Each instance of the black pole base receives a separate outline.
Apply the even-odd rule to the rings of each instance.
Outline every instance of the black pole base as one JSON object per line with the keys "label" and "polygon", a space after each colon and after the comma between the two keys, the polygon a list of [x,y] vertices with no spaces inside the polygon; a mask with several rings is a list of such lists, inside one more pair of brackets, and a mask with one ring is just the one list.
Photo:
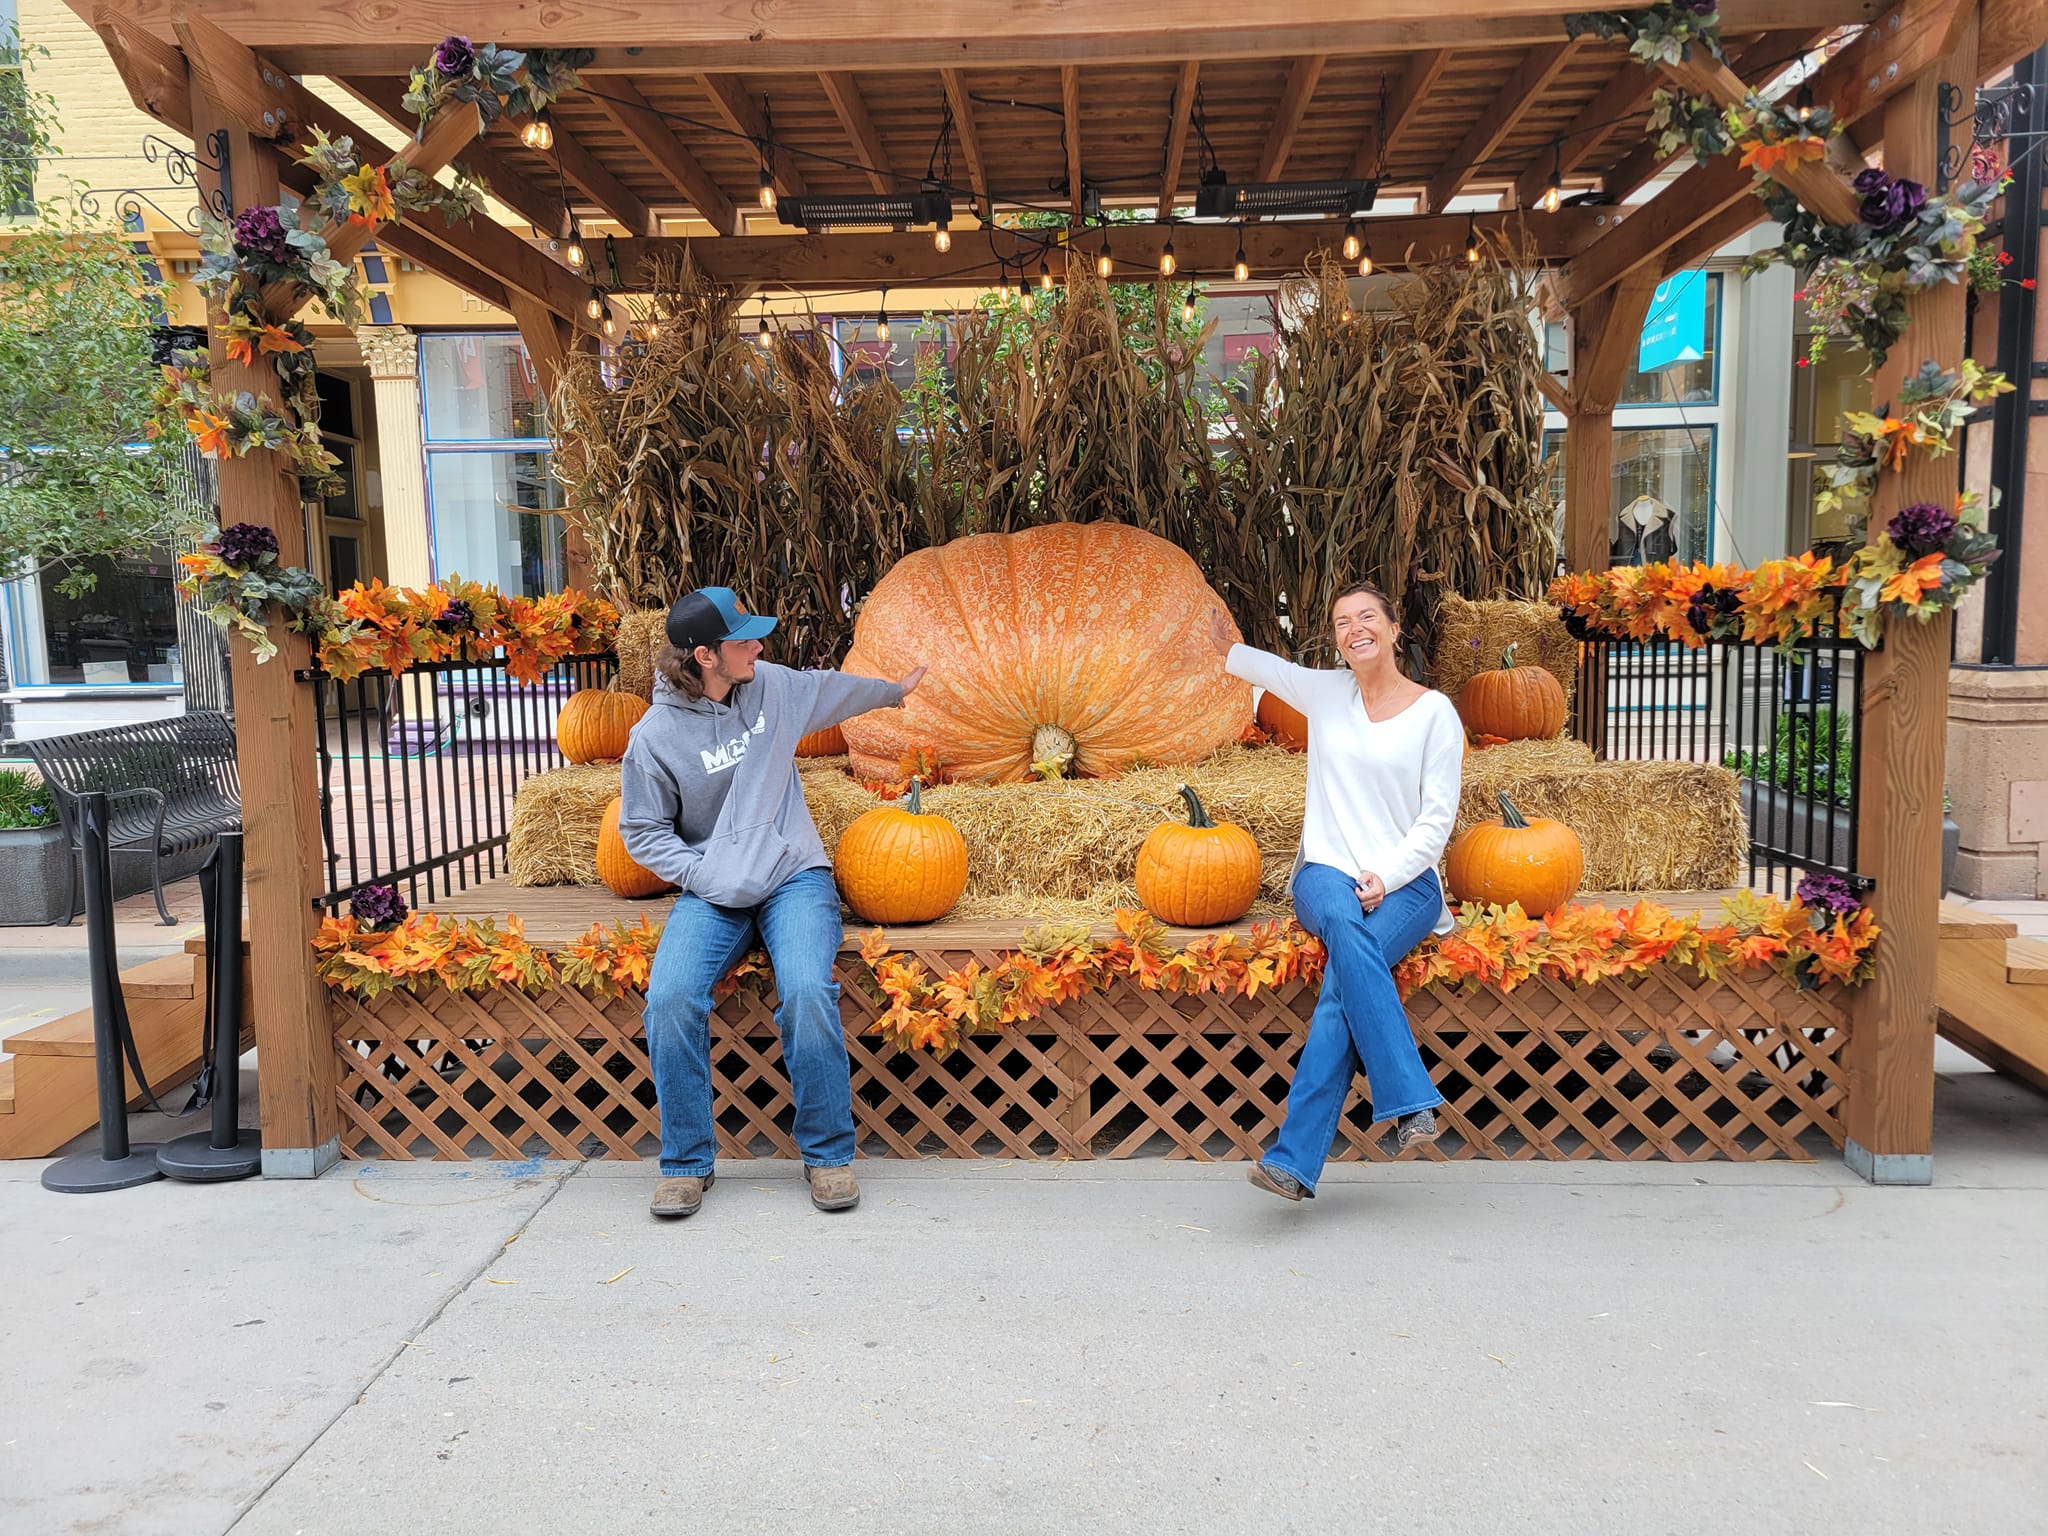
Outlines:
{"label": "black pole base", "polygon": [[234,1147],[216,1148],[210,1145],[210,1132],[194,1133],[163,1144],[156,1154],[157,1165],[165,1177],[186,1182],[222,1182],[249,1177],[261,1172],[261,1138],[259,1130],[241,1129]]}
{"label": "black pole base", "polygon": [[126,1157],[109,1161],[97,1153],[83,1153],[62,1159],[46,1168],[41,1175],[42,1186],[51,1192],[89,1194],[117,1190],[152,1182],[162,1177],[158,1164],[159,1145],[155,1144],[132,1144]]}

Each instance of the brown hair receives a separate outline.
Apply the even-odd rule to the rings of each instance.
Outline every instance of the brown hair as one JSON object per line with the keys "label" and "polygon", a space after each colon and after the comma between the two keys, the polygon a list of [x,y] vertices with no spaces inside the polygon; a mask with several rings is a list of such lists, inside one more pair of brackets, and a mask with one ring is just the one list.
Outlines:
{"label": "brown hair", "polygon": [[672,644],[664,643],[655,656],[655,670],[685,699],[693,702],[704,697],[705,692],[701,666],[693,652],[686,651]]}
{"label": "brown hair", "polygon": [[1350,596],[1361,595],[1370,597],[1379,603],[1387,618],[1398,626],[1400,621],[1394,605],[1386,593],[1374,584],[1361,581],[1346,586],[1334,594],[1331,600],[1330,609],[1332,617],[1337,603]]}

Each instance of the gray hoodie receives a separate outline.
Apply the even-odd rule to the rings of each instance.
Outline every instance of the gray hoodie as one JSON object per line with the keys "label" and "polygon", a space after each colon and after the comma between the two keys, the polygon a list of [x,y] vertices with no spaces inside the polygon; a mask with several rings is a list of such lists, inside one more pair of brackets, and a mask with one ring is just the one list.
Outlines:
{"label": "gray hoodie", "polygon": [[646,869],[715,905],[738,908],[756,907],[796,872],[830,866],[794,769],[795,748],[802,737],[868,711],[902,703],[899,684],[833,671],[801,671],[757,661],[754,677],[720,702],[687,699],[657,675],[651,710],[634,726],[622,767],[621,836],[627,850]]}

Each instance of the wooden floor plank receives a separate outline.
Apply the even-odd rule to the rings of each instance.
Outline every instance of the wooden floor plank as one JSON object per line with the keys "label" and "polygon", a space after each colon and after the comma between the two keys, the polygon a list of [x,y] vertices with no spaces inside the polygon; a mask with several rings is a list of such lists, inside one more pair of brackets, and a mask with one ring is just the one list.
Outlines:
{"label": "wooden floor plank", "polygon": [[2018,936],[2018,929],[2010,919],[1957,902],[1943,900],[1940,905],[1940,938],[1944,940],[1957,939],[1982,940],[2009,940]]}
{"label": "wooden floor plank", "polygon": [[2012,985],[2048,986],[2048,940],[2022,937],[2009,940],[2006,947],[2007,980]]}

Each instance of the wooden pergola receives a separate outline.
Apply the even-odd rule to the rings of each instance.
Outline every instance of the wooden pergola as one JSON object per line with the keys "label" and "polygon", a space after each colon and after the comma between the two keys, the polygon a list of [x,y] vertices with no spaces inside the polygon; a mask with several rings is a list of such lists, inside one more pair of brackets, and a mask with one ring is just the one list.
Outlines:
{"label": "wooden pergola", "polygon": [[[583,311],[592,278],[565,262],[566,229],[612,230],[621,290],[640,284],[649,262],[684,245],[715,278],[796,288],[992,283],[1002,268],[1061,269],[1063,249],[1001,228],[959,226],[946,252],[924,231],[788,233],[757,207],[764,162],[782,199],[907,192],[940,178],[960,215],[1109,206],[1150,209],[1160,222],[1114,227],[1119,271],[1151,272],[1170,237],[1184,275],[1223,277],[1240,247],[1254,272],[1278,277],[1342,240],[1344,219],[1166,224],[1212,166],[1240,184],[1376,179],[1381,206],[1412,199],[1413,213],[1372,215],[1363,227],[1382,266],[1432,259],[1491,226],[1508,226],[1549,270],[1546,300],[1571,323],[1570,367],[1545,392],[1566,415],[1567,555],[1576,570],[1606,565],[1613,412],[1654,286],[1760,222],[1765,212],[1733,155],[1677,171],[1643,203],[1628,202],[1670,169],[1645,131],[1652,91],[1671,84],[1729,105],[1804,59],[1813,96],[1848,126],[1828,160],[1773,173],[1811,210],[1837,223],[1856,216],[1848,178],[1877,152],[1890,172],[1935,184],[1941,85],[1970,89],[2048,40],[2048,0],[1723,0],[1724,65],[1704,57],[1652,71],[1618,43],[1567,36],[1560,0],[1304,0],[1266,15],[1235,0],[1143,7],[1120,0],[776,0],[749,6],[657,0],[598,9],[450,3],[305,5],[297,0],[70,0],[92,21],[139,106],[178,133],[228,144],[221,186],[238,209],[313,185],[289,153],[315,128],[352,136],[365,155],[436,171],[459,161],[533,229],[415,223],[330,232],[343,260],[372,240],[513,314],[545,381],[570,349],[595,343]],[[1870,665],[1863,707],[1863,864],[1885,932],[1876,978],[1855,996],[1848,1126],[1851,1165],[1880,1181],[1924,1178],[1930,1138],[1947,626],[1898,625]],[[237,644],[235,665],[267,1173],[315,1175],[337,1155],[324,993],[308,961],[321,863],[312,700],[291,674],[308,660],[303,638],[279,634],[284,664],[260,666]],[[513,124],[483,133],[474,108],[447,108],[420,132],[400,103],[408,72],[451,32],[510,46],[595,50],[581,89],[553,106],[551,152],[526,147]],[[304,562],[305,517],[279,456],[260,454],[221,465],[222,518],[275,527],[287,562]],[[1925,358],[1953,368],[1963,355],[1963,290],[1952,286],[1912,298],[1912,330],[1871,382],[1879,403]],[[1953,470],[1923,462],[1886,481],[1872,526],[1900,502],[1953,499]],[[272,368],[230,363],[215,343],[217,382],[277,395]],[[361,108],[343,112],[300,80],[330,78]],[[1491,195],[1498,211],[1450,211],[1455,198]],[[1556,176],[1567,204],[1553,213],[1538,206]],[[277,294],[280,315],[305,296]]]}

